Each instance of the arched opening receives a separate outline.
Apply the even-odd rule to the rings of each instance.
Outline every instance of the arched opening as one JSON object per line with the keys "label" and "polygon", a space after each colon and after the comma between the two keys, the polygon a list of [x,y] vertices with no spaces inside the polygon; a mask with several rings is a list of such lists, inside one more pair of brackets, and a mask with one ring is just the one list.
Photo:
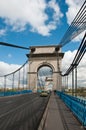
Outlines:
{"label": "arched opening", "polygon": [[37,73],[37,90],[39,91],[44,90],[48,91],[48,90],[52,91],[53,87],[53,70],[50,66],[46,65],[43,65],[39,67]]}

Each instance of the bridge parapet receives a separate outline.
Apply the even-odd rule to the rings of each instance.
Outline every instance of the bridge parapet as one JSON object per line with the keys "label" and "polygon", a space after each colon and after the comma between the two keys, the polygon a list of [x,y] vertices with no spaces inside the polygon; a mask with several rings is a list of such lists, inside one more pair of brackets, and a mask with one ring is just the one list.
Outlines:
{"label": "bridge parapet", "polygon": [[82,124],[85,128],[86,126],[86,100],[79,99],[79,98],[68,95],[62,92],[57,91],[56,94],[57,92],[57,94],[64,102],[70,109],[73,113],[78,119]]}

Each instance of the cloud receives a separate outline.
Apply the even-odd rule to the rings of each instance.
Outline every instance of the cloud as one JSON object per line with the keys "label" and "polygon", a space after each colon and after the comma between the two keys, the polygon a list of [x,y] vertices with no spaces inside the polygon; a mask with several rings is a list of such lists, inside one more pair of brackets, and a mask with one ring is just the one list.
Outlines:
{"label": "cloud", "polygon": [[[86,87],[86,54],[85,54],[80,63],[77,70],[78,82],[78,86]],[[64,59],[63,57],[62,63],[62,67],[61,69],[63,74],[64,74],[71,64],[76,54],[77,50],[72,51],[68,50],[70,51],[65,52]],[[8,74],[12,72],[17,70],[17,69],[21,67],[21,65],[14,64],[10,64],[0,61],[0,76],[6,74]],[[15,86],[18,87],[19,72],[19,71],[15,73],[15,81],[14,79],[15,83]],[[12,88],[12,81],[13,75],[9,76],[8,75],[7,81]],[[21,85],[22,87],[23,81],[23,68],[20,72]],[[4,83],[4,79],[2,80],[1,76],[0,79],[0,87],[2,87]],[[71,75],[70,73],[69,80],[69,86],[71,86],[72,80]],[[26,81],[26,76],[24,80]],[[25,67],[28,68],[28,66]],[[40,76],[39,78],[41,78]],[[44,78],[43,76],[42,78]]]}
{"label": "cloud", "polygon": [[[30,31],[39,33],[40,34],[44,36],[49,36],[51,31],[56,29],[61,17],[63,16],[60,10],[58,3],[56,3],[56,0],[51,0],[48,2],[45,1],[47,0],[6,0],[8,1],[2,0],[4,1],[0,1],[0,16],[3,20],[4,18],[4,23],[12,28],[13,31],[21,31],[25,30],[28,25],[30,27]],[[46,12],[47,9],[52,10],[53,14],[51,16],[52,20],[49,19],[50,16],[49,13]]]}
{"label": "cloud", "polygon": [[68,11],[66,12],[67,22],[69,25],[70,25],[76,15],[81,7],[81,6],[84,2],[84,0],[67,0],[65,1],[68,6]]}
{"label": "cloud", "polygon": [[[22,87],[26,87],[27,73],[26,68],[27,70],[27,64],[24,68],[24,72],[22,67],[20,71],[18,69],[22,66],[20,65],[14,64],[10,64],[0,61],[0,88],[3,88],[5,83],[5,79],[4,75],[7,75],[9,76],[6,76],[6,88],[12,88],[13,83],[14,81],[14,88],[18,88],[18,86],[19,84],[19,87],[24,88]],[[19,71],[20,73],[20,79],[19,76]],[[13,81],[13,77],[14,75],[14,79]],[[11,74],[9,75],[7,74]],[[13,73],[14,72],[16,73]]]}
{"label": "cloud", "polygon": [[[67,0],[65,1],[68,6],[68,11],[66,12],[67,22],[69,24],[69,26],[77,14],[85,0]],[[73,41],[73,42],[77,42],[81,40],[83,37],[84,33],[82,33],[76,37]]]}
{"label": "cloud", "polygon": [[68,69],[72,62],[77,51],[78,50],[74,50],[73,52],[69,50],[70,51],[65,52],[64,59],[63,57],[62,64],[62,72],[65,73],[67,69]]}
{"label": "cloud", "polygon": [[6,29],[0,29],[0,37],[6,35]]}
{"label": "cloud", "polygon": [[[84,87],[82,86],[86,87],[86,52],[82,59],[78,67],[77,68],[77,73],[78,79],[77,77],[78,81],[78,86],[80,86]],[[65,52],[64,59],[63,57],[62,64],[62,70],[63,74],[67,71],[73,60],[76,54],[77,50],[73,50],[75,51],[69,51]],[[72,81],[70,77],[69,80],[69,85],[71,86]],[[71,73],[70,76],[71,78]]]}
{"label": "cloud", "polygon": [[20,65],[14,64],[9,64],[2,61],[0,61],[0,76],[3,75],[5,75],[11,73],[16,70],[20,67]]}
{"label": "cloud", "polygon": [[73,42],[80,42],[83,38],[85,34],[85,31],[83,32],[74,39],[73,38]]}

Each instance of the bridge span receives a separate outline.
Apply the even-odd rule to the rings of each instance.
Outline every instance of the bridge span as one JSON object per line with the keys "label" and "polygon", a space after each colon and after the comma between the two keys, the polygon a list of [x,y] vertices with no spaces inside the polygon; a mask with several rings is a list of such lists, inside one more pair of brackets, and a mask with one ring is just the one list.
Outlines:
{"label": "bridge span", "polygon": [[53,91],[52,93],[47,96],[49,97],[40,97],[39,93],[31,94],[19,95],[15,96],[3,97],[0,98],[0,130],[84,130],[83,126],[82,125],[73,114],[70,110],[63,102],[56,93],[55,95]]}
{"label": "bridge span", "polygon": [[[50,59],[47,59],[46,62],[43,62],[46,58],[43,57],[42,65],[41,63],[39,67],[37,64],[37,68],[35,73],[33,73],[33,71],[35,64],[33,64],[32,72],[30,71],[27,73],[25,70],[25,66],[27,62],[15,72],[2,76],[1,77],[1,81],[2,83],[2,78],[4,78],[3,82],[4,84],[2,88],[0,93],[2,97],[0,97],[0,130],[85,130],[86,124],[86,101],[84,100],[79,99],[78,96],[82,94],[83,97],[86,97],[86,92],[84,91],[80,91],[77,85],[77,68],[80,62],[86,51],[86,32],[78,50],[72,63],[69,68],[64,75],[61,73],[60,68],[60,63],[62,56],[62,54],[54,52],[56,54],[58,54],[58,56],[54,55],[55,56],[55,60],[54,62],[55,66],[53,69],[52,65],[48,64],[48,63]],[[51,92],[47,97],[40,97],[40,94],[38,90],[46,90],[47,92],[47,86],[52,87]],[[71,93],[66,93],[66,89],[68,89],[68,77],[71,72],[72,72],[72,80]],[[28,90],[27,80],[26,82],[27,77],[25,77],[25,72],[28,74],[35,75],[35,77],[29,75],[29,78],[31,78],[30,82],[31,88],[30,86]],[[63,87],[61,81],[62,77],[66,77],[67,75],[67,84]],[[30,56],[31,63],[30,64],[34,63],[35,58],[31,57]],[[7,80],[11,81],[11,84],[6,85],[8,84]],[[12,86],[12,88],[8,90],[8,86]],[[57,48],[54,47],[54,51],[57,51]],[[38,60],[36,56],[36,61],[38,64]],[[41,74],[40,72],[40,68],[42,68]],[[23,72],[23,75],[20,75],[21,72]],[[43,77],[43,82],[42,80],[40,77]],[[42,70],[44,70],[44,66],[45,64],[45,71]],[[32,67],[31,65],[29,69]],[[53,56],[52,59],[53,61]],[[56,67],[56,72],[55,70]],[[75,74],[74,72],[75,69]],[[45,80],[44,78],[45,75]]]}
{"label": "bridge span", "polygon": [[[80,67],[79,64],[81,60],[86,53],[86,0],[85,0],[83,4],[78,13],[69,27],[67,31],[62,39],[58,45],[46,46],[32,46],[28,48],[7,43],[1,42],[0,41],[0,45],[8,46],[13,47],[30,50],[30,54],[27,54],[28,60],[19,68],[15,71],[11,73],[2,75],[0,75],[0,130],[86,130],[86,100],[81,100],[79,97],[81,96],[85,99],[86,97],[86,78],[84,81],[83,77],[86,77],[82,75],[82,82],[80,78],[78,81],[79,75],[76,74]],[[77,36],[83,31],[85,32],[84,36],[78,49],[74,59],[72,63],[65,73],[63,74],[61,70],[61,62],[64,55],[64,53],[62,53],[61,48]],[[41,91],[39,90],[51,91],[51,93],[49,93],[47,97],[41,97],[39,92]],[[86,75],[86,73],[83,70],[82,74],[84,72],[84,75]],[[28,65],[28,70],[27,68]]]}

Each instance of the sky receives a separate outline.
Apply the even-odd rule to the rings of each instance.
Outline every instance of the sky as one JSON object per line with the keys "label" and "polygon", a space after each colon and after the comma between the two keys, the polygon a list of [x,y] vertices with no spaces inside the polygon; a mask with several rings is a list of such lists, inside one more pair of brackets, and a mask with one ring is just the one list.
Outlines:
{"label": "sky", "polygon": [[[66,31],[74,18],[85,0],[4,0],[0,0],[0,42],[6,42],[8,43],[26,47],[44,45],[58,45],[63,37]],[[9,47],[3,46],[0,45],[0,74],[2,75],[6,72],[10,72],[16,69],[22,65],[27,59],[26,54],[30,52],[27,50],[18,49]],[[71,42],[66,45],[62,48],[62,50],[65,54],[62,65],[62,70],[65,70],[65,66],[68,66],[68,64],[71,64],[76,51],[78,48],[84,35],[84,33],[80,35]],[[86,54],[84,57],[84,61],[86,61]],[[84,66],[86,65],[86,62],[83,62]]]}

